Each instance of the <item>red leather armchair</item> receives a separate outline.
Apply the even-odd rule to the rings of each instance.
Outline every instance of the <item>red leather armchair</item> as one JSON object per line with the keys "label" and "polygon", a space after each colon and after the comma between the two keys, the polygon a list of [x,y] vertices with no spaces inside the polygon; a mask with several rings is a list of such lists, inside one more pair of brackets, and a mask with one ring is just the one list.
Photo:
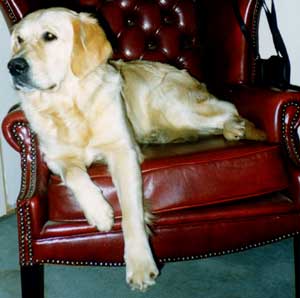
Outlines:
{"label": "red leather armchair", "polygon": [[[180,68],[185,68],[198,79],[207,83],[211,90],[221,98],[233,101],[238,107],[242,115],[267,132],[269,142],[228,142],[220,137],[213,137],[191,144],[177,144],[161,146],[150,146],[143,148],[147,159],[142,165],[145,198],[149,201],[155,218],[151,240],[154,254],[158,263],[203,258],[241,251],[294,236],[296,277],[299,273],[300,189],[300,159],[298,130],[300,123],[300,94],[295,92],[285,92],[252,87],[254,63],[234,16],[231,1],[217,0],[158,0],[154,1],[138,0],[115,0],[39,1],[3,0],[1,4],[10,27],[33,9],[52,6],[65,6],[76,10],[97,12],[109,34],[115,50],[115,58],[156,60],[173,64]],[[120,221],[121,214],[114,187],[105,165],[92,165],[89,172],[94,182],[102,189],[115,211],[116,222],[111,232],[102,233],[87,224],[79,207],[57,177],[50,173],[41,156],[36,138],[21,110],[13,109],[5,118],[2,125],[4,135],[13,148],[19,152],[21,157],[22,180],[17,205],[19,236],[19,248],[23,298],[43,297],[43,264],[107,266],[123,266],[123,243]],[[254,0],[239,0],[240,9],[247,24],[257,36],[260,7]],[[300,296],[298,279],[296,295]]]}

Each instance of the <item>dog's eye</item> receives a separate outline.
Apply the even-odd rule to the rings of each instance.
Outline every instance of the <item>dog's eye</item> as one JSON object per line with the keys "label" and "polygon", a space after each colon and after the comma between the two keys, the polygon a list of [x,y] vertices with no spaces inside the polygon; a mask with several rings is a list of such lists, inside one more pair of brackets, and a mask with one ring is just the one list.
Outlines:
{"label": "dog's eye", "polygon": [[24,39],[19,36],[17,36],[17,40],[19,44],[22,44],[24,41]]}
{"label": "dog's eye", "polygon": [[44,41],[48,41],[46,42],[52,41],[57,39],[57,36],[50,32],[45,32],[42,37]]}

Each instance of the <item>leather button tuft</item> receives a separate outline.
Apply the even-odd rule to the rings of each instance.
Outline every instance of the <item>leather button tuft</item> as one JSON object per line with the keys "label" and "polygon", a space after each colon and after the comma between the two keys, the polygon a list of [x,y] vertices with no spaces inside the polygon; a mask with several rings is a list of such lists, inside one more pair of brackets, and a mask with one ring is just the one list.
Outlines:
{"label": "leather button tuft", "polygon": [[134,17],[127,17],[126,21],[126,25],[129,27],[131,27],[135,26],[136,22]]}
{"label": "leather button tuft", "polygon": [[153,51],[157,49],[158,47],[157,42],[155,40],[151,40],[147,42],[146,46],[147,50]]}
{"label": "leather button tuft", "polygon": [[180,37],[180,48],[185,50],[188,49],[192,49],[194,45],[194,41],[193,38],[185,35],[184,35]]}
{"label": "leather button tuft", "polygon": [[163,11],[162,14],[162,21],[161,19],[162,24],[170,26],[171,25],[175,25],[177,21],[177,18],[175,14],[170,11]]}

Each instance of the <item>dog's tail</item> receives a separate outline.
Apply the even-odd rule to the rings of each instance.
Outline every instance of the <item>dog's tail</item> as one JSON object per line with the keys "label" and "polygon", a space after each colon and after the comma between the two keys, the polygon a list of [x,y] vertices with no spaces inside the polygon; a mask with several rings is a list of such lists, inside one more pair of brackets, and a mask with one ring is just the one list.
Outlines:
{"label": "dog's tail", "polygon": [[151,205],[149,201],[144,198],[143,202],[144,214],[144,219],[145,229],[148,236],[151,236],[153,233],[151,227],[153,223],[156,219],[156,216],[152,214],[151,209]]}
{"label": "dog's tail", "polygon": [[267,138],[267,136],[265,132],[255,127],[255,126],[253,123],[246,119],[244,119],[245,123],[245,132],[244,139],[249,140],[265,141]]}

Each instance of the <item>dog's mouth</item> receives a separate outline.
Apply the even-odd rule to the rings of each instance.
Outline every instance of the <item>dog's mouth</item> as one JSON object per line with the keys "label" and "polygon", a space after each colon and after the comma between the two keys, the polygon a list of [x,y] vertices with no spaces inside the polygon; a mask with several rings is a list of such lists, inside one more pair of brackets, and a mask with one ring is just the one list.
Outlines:
{"label": "dog's mouth", "polygon": [[18,57],[10,60],[8,64],[8,68],[11,75],[14,87],[18,91],[24,92],[43,91],[49,91],[55,89],[58,85],[55,83],[47,82],[47,80],[44,82],[39,82],[34,79],[33,78],[31,67],[27,60],[22,57]]}
{"label": "dog's mouth", "polygon": [[13,77],[13,84],[16,90],[19,91],[24,92],[43,91],[50,91],[56,88],[57,86],[57,84],[53,84],[48,87],[43,87],[39,86],[33,82],[29,79],[25,77],[24,78],[20,77]]}
{"label": "dog's mouth", "polygon": [[23,77],[13,77],[13,84],[16,90],[18,91],[22,91],[26,92],[33,91],[35,89],[32,83],[27,78]]}

